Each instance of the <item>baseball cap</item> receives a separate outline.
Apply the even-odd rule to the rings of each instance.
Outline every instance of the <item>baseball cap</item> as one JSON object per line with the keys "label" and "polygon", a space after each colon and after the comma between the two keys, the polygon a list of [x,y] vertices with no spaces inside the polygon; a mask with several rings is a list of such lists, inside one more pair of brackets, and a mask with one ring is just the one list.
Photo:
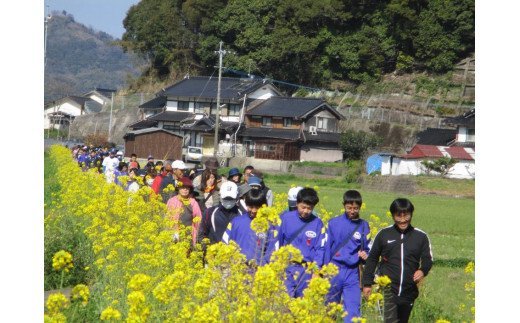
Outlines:
{"label": "baseball cap", "polygon": [[248,184],[251,186],[261,186],[261,179],[258,177],[254,176],[250,176],[248,180]]}
{"label": "baseball cap", "polygon": [[123,152],[122,151],[118,151],[116,155],[118,155],[122,156],[123,154]]}
{"label": "baseball cap", "polygon": [[183,161],[179,160],[175,160],[171,165],[173,169],[179,169],[183,170],[188,168],[187,167]]}
{"label": "baseball cap", "polygon": [[150,160],[150,159],[154,159],[155,158],[151,155],[149,155],[147,159]]}
{"label": "baseball cap", "polygon": [[242,184],[238,187],[238,195],[240,198],[244,196],[244,195],[253,188],[246,183]]}
{"label": "baseball cap", "polygon": [[298,187],[294,187],[289,190],[288,193],[288,203],[290,207],[296,207],[297,195],[300,190],[304,188],[299,186]]}
{"label": "baseball cap", "polygon": [[238,195],[238,188],[236,184],[231,181],[227,181],[222,184],[220,188],[220,192],[221,198],[227,198],[225,197],[236,199]]}

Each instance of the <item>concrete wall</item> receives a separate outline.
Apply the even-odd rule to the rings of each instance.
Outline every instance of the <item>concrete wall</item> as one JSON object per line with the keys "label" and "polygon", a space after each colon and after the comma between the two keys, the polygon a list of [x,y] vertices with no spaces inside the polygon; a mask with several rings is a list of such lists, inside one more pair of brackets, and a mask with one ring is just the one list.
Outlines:
{"label": "concrete wall", "polygon": [[259,159],[252,157],[234,157],[234,158],[229,159],[228,167],[236,167],[241,170],[248,165],[252,165],[256,168],[260,170],[272,171],[289,172],[289,165],[293,162],[289,161],[270,160],[264,159]]}
{"label": "concrete wall", "polygon": [[[96,133],[108,135],[109,126],[110,112],[102,112],[88,115],[77,116],[71,125],[70,133],[71,139],[77,139],[81,140],[87,136],[87,135]],[[137,108],[128,108],[113,111],[112,118],[112,136],[111,141],[119,145],[123,145],[124,141],[123,136],[128,130],[129,125],[138,121],[140,117]]]}
{"label": "concrete wall", "polygon": [[341,161],[343,157],[343,153],[341,149],[324,148],[326,147],[321,148],[318,146],[309,147],[308,151],[305,150],[303,146],[300,155],[300,161],[305,161],[328,162],[332,162]]}

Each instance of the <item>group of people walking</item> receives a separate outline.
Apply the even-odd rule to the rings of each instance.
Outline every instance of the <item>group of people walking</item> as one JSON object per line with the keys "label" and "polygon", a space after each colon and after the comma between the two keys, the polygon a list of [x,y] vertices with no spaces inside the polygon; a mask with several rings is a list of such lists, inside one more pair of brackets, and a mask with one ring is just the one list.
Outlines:
{"label": "group of people walking", "polygon": [[[101,151],[94,149],[94,153],[85,146],[74,154],[81,167],[88,168],[95,167],[104,174],[107,181],[118,184],[118,177],[127,172],[129,177],[125,189],[133,191],[139,188],[132,176],[144,176],[143,185],[149,185],[155,193],[160,195],[175,223],[191,227],[191,241],[194,245],[209,240],[209,244],[236,241],[252,270],[269,262],[272,253],[283,246],[291,245],[299,250],[304,258],[299,262],[292,262],[286,269],[285,286],[290,297],[301,297],[312,276],[306,272],[307,265],[313,262],[319,267],[333,262],[339,269],[339,273],[331,279],[331,286],[325,302],[342,302],[344,310],[348,313],[343,322],[351,322],[352,318],[361,316],[361,296],[370,297],[376,275],[389,277],[391,281],[390,287],[384,289],[384,322],[407,322],[418,294],[417,284],[426,276],[432,267],[433,259],[430,242],[427,234],[411,225],[414,209],[412,202],[405,198],[394,199],[389,208],[394,224],[380,230],[375,237],[370,237],[369,223],[360,218],[360,209],[363,203],[361,194],[355,190],[348,190],[344,193],[342,203],[344,212],[329,221],[327,227],[313,210],[319,202],[318,193],[312,188],[295,187],[289,190],[287,209],[280,214],[281,225],[271,225],[266,232],[255,232],[250,225],[263,205],[272,206],[274,193],[264,183],[262,173],[250,165],[245,167],[242,172],[236,168],[229,169],[227,177],[218,175],[218,162],[214,157],[205,161],[203,169],[189,169],[181,160],[157,162],[149,155],[147,165],[142,170],[134,154],[128,163],[119,158],[115,150]],[[177,233],[173,239],[180,239]],[[178,224],[174,231],[179,232]]]}

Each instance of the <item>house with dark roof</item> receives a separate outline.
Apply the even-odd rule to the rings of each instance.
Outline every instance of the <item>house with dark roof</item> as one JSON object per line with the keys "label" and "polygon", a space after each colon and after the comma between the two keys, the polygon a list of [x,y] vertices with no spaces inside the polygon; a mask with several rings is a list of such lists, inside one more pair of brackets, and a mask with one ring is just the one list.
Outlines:
{"label": "house with dark roof", "polygon": [[342,151],[339,145],[338,121],[344,119],[336,110],[321,99],[315,99],[287,97],[272,97],[266,100],[252,102],[245,112],[245,128],[238,133],[246,152],[246,156],[255,158],[293,161],[335,161],[342,160]]}
{"label": "house with dark roof", "polygon": [[78,96],[68,96],[51,102],[44,108],[44,129],[54,128],[55,129],[59,129],[70,124],[77,116],[85,114],[91,114],[101,112],[103,105],[94,100],[86,97]]}
{"label": "house with dark roof", "polygon": [[[139,107],[143,119],[129,126],[133,130],[143,129],[147,126],[165,129],[184,137],[184,146],[195,146],[202,147],[204,155],[212,155],[213,151],[218,85],[218,78],[212,77],[188,77],[168,87],[157,93],[155,98],[143,103]],[[241,113],[243,114],[243,109],[251,102],[257,100],[261,101],[273,96],[281,95],[278,89],[269,82],[262,79],[253,78],[231,78],[226,77],[221,78],[219,124],[219,138],[229,137],[239,125]]]}

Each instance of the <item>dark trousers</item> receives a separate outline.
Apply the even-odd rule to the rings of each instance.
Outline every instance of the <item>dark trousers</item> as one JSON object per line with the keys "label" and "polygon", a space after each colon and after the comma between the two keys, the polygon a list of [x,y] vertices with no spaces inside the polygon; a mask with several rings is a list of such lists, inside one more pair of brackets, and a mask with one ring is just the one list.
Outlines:
{"label": "dark trousers", "polygon": [[407,323],[409,319],[411,312],[413,308],[413,301],[406,300],[394,294],[389,287],[384,290],[384,323]]}

